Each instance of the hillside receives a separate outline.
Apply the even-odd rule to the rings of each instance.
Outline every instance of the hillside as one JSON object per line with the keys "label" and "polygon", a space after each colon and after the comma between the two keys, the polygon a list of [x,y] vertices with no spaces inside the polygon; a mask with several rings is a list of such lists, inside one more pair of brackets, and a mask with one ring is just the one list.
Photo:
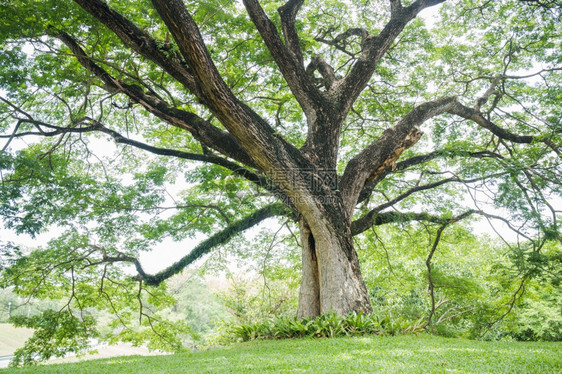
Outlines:
{"label": "hillside", "polygon": [[15,328],[10,324],[4,323],[0,323],[0,356],[10,355],[18,348],[24,345],[25,341],[33,334],[32,330],[24,328]]}
{"label": "hillside", "polygon": [[79,363],[49,365],[32,368],[0,370],[1,374],[46,373],[173,373],[396,373],[444,373],[448,372],[463,373],[558,373],[562,371],[562,343],[487,342],[419,335],[414,336],[382,337],[378,336],[354,338],[259,341],[238,344],[199,352],[147,357],[133,356],[87,361]]}

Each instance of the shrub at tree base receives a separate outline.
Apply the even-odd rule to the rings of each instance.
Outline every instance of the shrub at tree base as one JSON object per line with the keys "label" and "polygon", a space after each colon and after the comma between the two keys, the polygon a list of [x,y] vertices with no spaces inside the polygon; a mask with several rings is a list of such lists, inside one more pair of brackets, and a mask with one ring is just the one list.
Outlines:
{"label": "shrub at tree base", "polygon": [[401,318],[392,318],[388,315],[381,316],[376,314],[350,313],[344,316],[333,312],[313,318],[302,318],[304,319],[282,317],[254,323],[235,325],[229,327],[224,337],[226,341],[247,341],[259,339],[283,339],[313,337],[320,338],[331,338],[345,336],[354,336],[371,334],[384,335],[393,335],[405,333],[422,331],[423,329],[419,322],[414,324]]}

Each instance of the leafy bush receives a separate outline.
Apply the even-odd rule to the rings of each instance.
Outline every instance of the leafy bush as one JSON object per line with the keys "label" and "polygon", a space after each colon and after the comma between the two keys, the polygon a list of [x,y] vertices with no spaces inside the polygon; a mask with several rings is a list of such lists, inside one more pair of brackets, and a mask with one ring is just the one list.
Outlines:
{"label": "leafy bush", "polygon": [[507,334],[517,340],[524,341],[562,341],[562,290],[558,287],[550,285],[540,284],[536,282],[529,282],[526,298],[522,304],[517,306],[514,312],[510,317],[510,323],[507,327]]}
{"label": "leafy bush", "polygon": [[224,335],[226,341],[247,341],[259,339],[285,339],[310,337],[323,338],[331,338],[345,336],[353,336],[373,334],[382,335],[393,335],[412,332],[416,332],[421,330],[420,324],[413,324],[409,321],[400,317],[394,319],[389,315],[382,316],[375,314],[352,313],[342,316],[333,312],[314,318],[304,318],[300,319],[284,317],[280,317],[255,323],[232,325],[227,328]]}
{"label": "leafy bush", "polygon": [[26,327],[35,329],[33,336],[27,341],[25,346],[16,350],[14,357],[11,363],[11,366],[28,365],[43,361],[51,357],[63,357],[69,353],[78,353],[88,346],[89,340],[97,336],[97,332],[95,329],[95,320],[90,316],[76,317],[69,311],[59,312],[52,310],[46,310],[41,314],[29,317],[21,316],[14,316],[10,319],[16,327]]}

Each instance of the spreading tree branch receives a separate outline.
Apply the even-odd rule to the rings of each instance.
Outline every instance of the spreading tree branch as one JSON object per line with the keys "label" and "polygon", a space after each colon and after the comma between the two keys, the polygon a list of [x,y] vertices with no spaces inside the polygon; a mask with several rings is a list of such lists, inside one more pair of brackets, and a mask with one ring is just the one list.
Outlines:
{"label": "spreading tree branch", "polygon": [[[484,116],[480,111],[463,105],[454,97],[448,97],[422,104],[414,109],[392,128],[388,128],[378,139],[353,158],[348,164],[343,174],[341,184],[346,188],[341,192],[348,209],[353,209],[359,200],[363,190],[379,181],[388,173],[396,168],[396,163],[402,152],[417,142],[423,133],[417,128],[428,119],[444,113],[454,114],[473,121],[480,126],[488,130],[501,139],[507,140],[517,143],[529,144],[538,141],[542,142],[559,154],[559,147],[550,140],[540,137],[514,134],[498,126]],[[423,162],[439,155],[439,153],[434,153],[419,159],[414,162]],[[489,89],[486,94],[492,94]]]}
{"label": "spreading tree branch", "polygon": [[315,86],[313,82],[307,75],[302,62],[302,53],[298,44],[298,38],[295,28],[294,23],[296,15],[303,1],[297,0],[290,0],[284,6],[279,9],[283,22],[283,28],[288,42],[287,46],[283,43],[275,25],[269,18],[257,0],[244,0],[243,2],[250,17],[257,29],[295,97],[303,109],[305,113],[311,113],[319,110],[319,104],[321,105],[325,102],[325,98]]}
{"label": "spreading tree branch", "polygon": [[326,36],[316,37],[315,40],[322,43],[332,46],[344,53],[352,57],[356,57],[357,53],[351,52],[346,48],[349,44],[348,39],[353,36],[357,36],[361,39],[360,44],[362,46],[364,42],[369,35],[369,33],[366,29],[360,28],[351,28],[331,39],[327,39]]}
{"label": "spreading tree branch", "polygon": [[379,226],[391,223],[404,223],[414,221],[427,222],[439,224],[444,224],[447,220],[447,218],[429,214],[430,213],[404,212],[391,211],[389,212],[376,213],[372,218],[372,220],[368,227],[365,228],[362,222],[354,221],[351,226],[352,235],[357,235],[363,232],[372,226]]}
{"label": "spreading tree branch", "polygon": [[428,7],[438,5],[446,0],[418,0],[407,7],[403,7],[400,1],[391,1],[391,18],[384,28],[379,34],[366,37],[362,44],[363,50],[361,54],[346,77],[338,85],[333,88],[338,102],[345,113],[349,112],[354,102],[367,85],[372,76],[379,61],[386,53],[407,24],[416,17],[419,12]]}
{"label": "spreading tree branch", "polygon": [[393,127],[386,129],[378,139],[349,161],[341,179],[341,185],[343,186],[342,195],[345,205],[351,212],[354,208],[361,192],[368,182],[377,178],[389,167],[393,167],[403,151],[409,148],[418,141],[422,134],[418,127],[425,121],[448,110],[456,101],[456,97],[449,97],[438,100],[427,102],[415,108]]}
{"label": "spreading tree branch", "polygon": [[217,246],[227,243],[231,238],[245,230],[254,226],[266,219],[275,216],[289,215],[289,211],[281,204],[272,204],[256,211],[250,215],[244,218],[234,222],[229,225],[224,229],[197,245],[191,252],[169,267],[153,275],[146,274],[142,269],[136,268],[139,274],[138,278],[143,280],[148,285],[156,285],[176,274]]}
{"label": "spreading tree branch", "polygon": [[456,176],[431,183],[414,187],[404,192],[395,198],[377,206],[371,210],[366,214],[353,222],[353,227],[356,233],[362,232],[368,229],[374,222],[373,218],[380,212],[394,205],[415,193],[423,191],[430,190],[449,183],[459,183],[468,184],[484,180],[490,178],[498,177],[507,174],[503,172],[480,178],[464,180]]}
{"label": "spreading tree branch", "polygon": [[[269,124],[239,100],[231,91],[220,75],[206,47],[197,25],[181,0],[152,0],[153,4],[174,38],[183,56],[191,68],[195,79],[207,106],[236,140],[251,157],[256,166],[270,177],[275,178],[275,170],[296,168],[310,166],[297,149],[276,134]],[[278,152],[270,152],[273,146]]]}
{"label": "spreading tree branch", "polygon": [[297,62],[302,66],[303,64],[303,56],[295,23],[297,15],[305,0],[288,0],[283,6],[278,9],[281,19],[283,32],[288,50],[292,53]]}
{"label": "spreading tree branch", "polygon": [[306,69],[307,74],[311,77],[314,77],[314,71],[318,71],[323,79],[324,86],[329,90],[335,83],[337,79],[335,75],[334,70],[320,55],[316,55],[309,64]]}
{"label": "spreading tree branch", "polygon": [[71,51],[83,67],[103,81],[106,87],[123,93],[159,118],[175,126],[188,131],[198,140],[204,145],[232,158],[251,166],[255,166],[253,161],[247,153],[231,135],[217,128],[207,121],[198,116],[194,113],[172,107],[167,103],[152,95],[145,93],[140,86],[127,84],[113,77],[106,71],[92,61],[73,38],[65,32],[52,29],[50,29],[51,35],[62,41]]}
{"label": "spreading tree branch", "polygon": [[428,286],[428,290],[430,295],[431,305],[430,311],[427,320],[427,324],[426,326],[432,329],[432,320],[434,313],[435,315],[436,307],[435,293],[434,291],[435,287],[432,272],[431,261],[434,255],[437,248],[443,232],[447,225],[448,224],[443,224],[438,228],[434,242],[425,262],[427,268]]}
{"label": "spreading tree branch", "polygon": [[411,157],[402,161],[397,162],[394,167],[392,165],[386,168],[387,169],[376,178],[368,182],[365,187],[361,192],[359,196],[358,203],[361,203],[370,197],[373,191],[374,187],[391,173],[403,171],[407,169],[436,159],[445,158],[453,158],[457,157],[474,158],[478,159],[487,158],[503,159],[504,157],[497,153],[490,151],[469,152],[464,150],[457,150],[451,149],[449,150],[438,150],[425,154]]}
{"label": "spreading tree branch", "polygon": [[146,32],[142,30],[122,15],[109,7],[104,1],[98,0],[75,0],[76,3],[97,19],[109,29],[115,33],[123,42],[137,53],[158,65],[197,96],[202,99],[194,78],[192,74],[182,61],[170,58],[159,46],[159,43]]}
{"label": "spreading tree branch", "polygon": [[476,212],[472,211],[468,211],[460,215],[452,218],[448,220],[439,227],[436,234],[432,247],[426,259],[425,263],[427,268],[428,284],[428,290],[430,294],[431,308],[428,316],[427,323],[426,327],[433,329],[432,324],[432,319],[437,309],[441,305],[436,305],[435,292],[435,286],[432,273],[432,269],[431,262],[439,244],[443,232],[448,225],[461,220]]}
{"label": "spreading tree branch", "polygon": [[156,286],[165,280],[180,272],[188,266],[216,247],[226,243],[236,235],[260,223],[268,218],[276,216],[290,216],[291,213],[281,203],[275,203],[257,210],[251,214],[241,219],[231,223],[224,229],[213,235],[199,244],[185,256],[167,268],[155,274],[149,274],[145,272],[138,258],[120,252],[112,256],[108,254],[105,248],[92,244],[87,246],[98,251],[102,254],[102,258],[98,261],[88,263],[87,267],[124,262],[133,264],[138,274],[132,278],[149,286]]}
{"label": "spreading tree branch", "polygon": [[516,135],[498,126],[488,119],[477,109],[481,103],[479,99],[478,102],[475,106],[475,108],[470,108],[461,104],[458,100],[454,105],[449,108],[448,112],[470,120],[482,127],[488,130],[500,138],[506,140],[516,143],[528,144],[532,143],[535,138],[533,136],[523,135]]}
{"label": "spreading tree branch", "polygon": [[[174,157],[189,160],[214,164],[225,168],[263,188],[268,190],[285,202],[291,201],[283,192],[268,179],[240,165],[225,158],[208,153],[202,154],[166,148],[157,147],[125,137],[120,133],[105,126],[98,121],[86,117],[75,121],[76,127],[62,127],[49,124],[32,119],[19,119],[12,134],[8,135],[0,135],[0,139],[7,138],[9,142],[14,138],[21,138],[27,136],[34,136],[53,137],[66,134],[80,134],[92,132],[100,132],[111,136],[116,143],[128,145],[157,155]],[[34,125],[37,131],[17,132],[22,123],[29,123]]]}

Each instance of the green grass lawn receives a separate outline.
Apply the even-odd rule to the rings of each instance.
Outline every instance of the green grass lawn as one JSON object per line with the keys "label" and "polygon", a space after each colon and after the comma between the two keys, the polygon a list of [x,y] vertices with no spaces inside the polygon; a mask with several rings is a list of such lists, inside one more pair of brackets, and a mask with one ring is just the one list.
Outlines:
{"label": "green grass lawn", "polygon": [[377,336],[349,338],[266,341],[255,341],[199,352],[147,357],[133,356],[87,361],[79,363],[48,365],[32,368],[0,370],[2,374],[17,373],[208,373],[418,373],[562,373],[562,343],[482,342],[420,335],[415,336],[381,337]]}
{"label": "green grass lawn", "polygon": [[18,348],[22,347],[27,339],[33,334],[33,330],[24,328],[15,328],[10,324],[4,323],[0,323],[0,356],[10,355]]}

